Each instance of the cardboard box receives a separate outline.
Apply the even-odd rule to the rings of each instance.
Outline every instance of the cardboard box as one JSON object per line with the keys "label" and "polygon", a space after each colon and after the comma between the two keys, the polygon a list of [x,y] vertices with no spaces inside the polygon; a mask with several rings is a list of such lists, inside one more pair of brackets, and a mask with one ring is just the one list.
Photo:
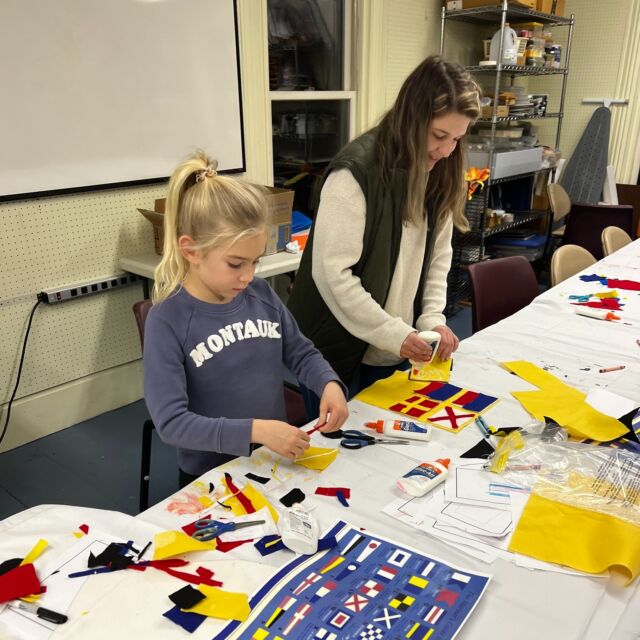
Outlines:
{"label": "cardboard box", "polygon": [[[492,118],[493,114],[493,105],[490,105],[481,107],[481,118]],[[509,107],[506,105],[498,105],[497,110],[497,117],[505,117],[509,115]]]}
{"label": "cardboard box", "polygon": [[[445,5],[448,11],[453,11],[463,9],[475,8],[485,6],[502,5],[502,0],[447,0]],[[517,5],[531,9],[536,9],[536,0],[509,0],[510,4]]]}
{"label": "cardboard box", "polygon": [[[267,198],[271,223],[268,230],[265,255],[274,254],[285,249],[286,244],[291,240],[291,222],[294,194],[292,190],[272,187],[264,187],[268,192]],[[155,199],[154,210],[138,209],[141,214],[152,223],[153,227],[155,253],[161,256],[163,251],[165,199]]]}

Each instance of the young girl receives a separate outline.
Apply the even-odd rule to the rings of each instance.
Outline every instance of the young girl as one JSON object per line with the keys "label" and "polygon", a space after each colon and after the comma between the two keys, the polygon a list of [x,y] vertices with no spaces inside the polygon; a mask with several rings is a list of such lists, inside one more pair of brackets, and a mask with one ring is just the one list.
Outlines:
{"label": "young girl", "polygon": [[[408,368],[407,359],[422,361],[430,358],[431,348],[416,332],[431,329],[441,334],[440,356],[446,360],[458,346],[458,339],[447,326],[443,311],[446,301],[447,276],[452,259],[452,229],[469,230],[464,211],[463,154],[458,144],[480,112],[479,88],[464,68],[434,56],[423,61],[406,79],[393,106],[377,126],[344,147],[327,167],[317,216],[301,262],[289,306],[303,333],[310,338],[348,386],[352,395],[398,368]],[[313,397],[306,393],[307,412],[314,414]]]}
{"label": "young girl", "polygon": [[154,303],[145,324],[144,359],[145,400],[158,433],[165,442],[178,448],[181,485],[238,455],[250,455],[253,443],[262,444],[284,457],[297,458],[309,445],[309,435],[286,422],[283,389],[283,363],[304,384],[321,397],[320,431],[333,431],[341,427],[348,414],[345,397],[337,375],[314,347],[299,331],[296,322],[267,283],[253,274],[266,246],[267,204],[259,188],[216,174],[217,163],[200,151],[175,169],[168,186],[164,228],[165,232],[163,257],[155,272]]}

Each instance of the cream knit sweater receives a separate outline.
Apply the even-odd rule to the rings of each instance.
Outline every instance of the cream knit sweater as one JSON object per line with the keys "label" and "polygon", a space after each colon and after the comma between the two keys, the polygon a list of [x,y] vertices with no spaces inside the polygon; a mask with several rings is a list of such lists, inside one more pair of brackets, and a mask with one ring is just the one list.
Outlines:
{"label": "cream knit sweater", "polygon": [[436,237],[425,279],[421,314],[413,328],[413,303],[417,292],[428,232],[426,219],[421,225],[403,225],[400,250],[384,310],[362,286],[358,277],[353,275],[351,268],[361,257],[366,214],[365,196],[349,169],[338,169],[329,175],[323,187],[315,224],[312,275],[322,297],[337,320],[351,333],[369,344],[363,362],[370,365],[392,365],[403,361],[399,354],[402,343],[411,332],[427,330],[446,323],[443,311],[446,301],[447,276],[451,263],[452,223],[450,219],[435,228]]}

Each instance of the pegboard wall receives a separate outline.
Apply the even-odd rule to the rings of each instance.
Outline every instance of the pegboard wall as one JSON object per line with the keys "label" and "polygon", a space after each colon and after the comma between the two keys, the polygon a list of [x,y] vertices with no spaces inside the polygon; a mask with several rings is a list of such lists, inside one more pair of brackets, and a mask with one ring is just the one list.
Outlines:
{"label": "pegboard wall", "polygon": [[[118,265],[119,257],[153,250],[152,226],[137,211],[137,207],[152,208],[155,198],[165,196],[166,182],[152,186],[120,189],[0,204],[0,245],[2,252],[0,263],[0,384],[0,404],[7,401],[13,387],[23,335],[29,313],[36,301],[36,294],[42,290],[115,274],[121,271]],[[122,289],[50,306],[41,304],[34,317],[17,399],[140,358],[140,345],[131,308],[134,302],[142,298],[142,286],[134,284]]]}

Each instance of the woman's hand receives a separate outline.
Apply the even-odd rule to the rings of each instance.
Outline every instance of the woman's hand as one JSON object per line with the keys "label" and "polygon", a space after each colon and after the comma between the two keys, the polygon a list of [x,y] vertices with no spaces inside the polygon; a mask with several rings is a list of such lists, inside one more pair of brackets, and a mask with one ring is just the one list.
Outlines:
{"label": "woman's hand", "polygon": [[445,325],[440,325],[432,329],[441,335],[441,341],[438,350],[438,356],[443,361],[450,359],[452,353],[456,351],[459,345],[459,340],[455,334]]}
{"label": "woman's hand", "polygon": [[252,425],[251,441],[265,446],[280,455],[290,459],[294,459],[302,455],[309,446],[310,436],[300,429],[285,422],[276,420],[266,420],[254,419]]}
{"label": "woman's hand", "polygon": [[418,337],[418,332],[411,332],[401,345],[400,354],[401,357],[417,362],[427,362],[430,360],[432,352],[431,346],[425,341]]}
{"label": "woman's hand", "polygon": [[345,397],[342,389],[338,383],[331,381],[325,385],[320,401],[318,422],[315,426],[322,432],[330,432],[338,430],[343,425],[347,418],[349,413]]}

